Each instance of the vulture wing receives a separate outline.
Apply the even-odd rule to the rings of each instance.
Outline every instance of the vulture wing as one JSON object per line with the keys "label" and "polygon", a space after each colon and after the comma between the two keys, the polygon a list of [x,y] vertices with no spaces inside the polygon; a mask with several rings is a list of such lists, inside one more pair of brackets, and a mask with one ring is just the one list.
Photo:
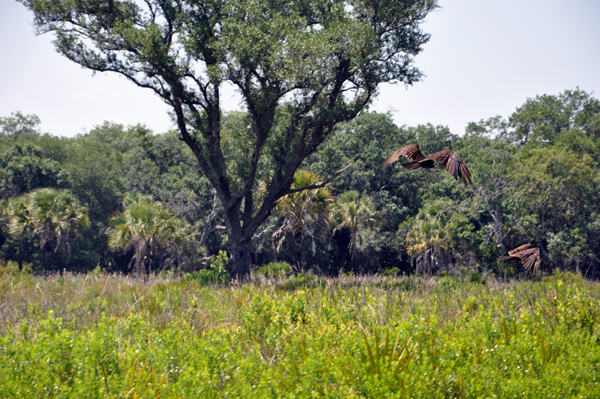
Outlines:
{"label": "vulture wing", "polygon": [[[382,167],[384,169],[390,164],[398,160],[403,156],[404,156],[411,161],[415,162],[419,162],[425,158],[421,152],[418,144],[412,144],[403,147],[391,153],[384,161]],[[410,168],[404,167],[411,170],[413,169],[417,169],[421,166],[417,167],[412,167]]]}
{"label": "vulture wing", "polygon": [[401,166],[408,170],[415,170],[421,168],[421,165],[417,162],[411,162],[407,163],[401,163]]}
{"label": "vulture wing", "polygon": [[419,162],[421,162],[433,160],[441,163],[444,167],[455,179],[462,178],[463,181],[466,187],[468,185],[467,181],[472,184],[470,172],[467,166],[460,156],[455,152],[451,150],[444,150],[433,154],[428,157]]}
{"label": "vulture wing", "polygon": [[539,269],[540,263],[541,262],[540,249],[536,247],[531,248],[531,244],[525,244],[508,252],[510,256],[502,256],[498,257],[498,260],[505,261],[512,261],[521,260],[522,264],[527,271],[533,267],[533,275],[535,275]]}
{"label": "vulture wing", "polygon": [[529,249],[531,246],[531,244],[525,244],[523,245],[518,247],[510,251],[508,251],[508,254],[511,256],[518,256],[517,254],[522,251]]}
{"label": "vulture wing", "polygon": [[532,248],[519,252],[518,257],[520,257],[523,265],[526,270],[530,270],[533,266],[533,276],[537,273],[541,261],[540,250],[539,248]]}

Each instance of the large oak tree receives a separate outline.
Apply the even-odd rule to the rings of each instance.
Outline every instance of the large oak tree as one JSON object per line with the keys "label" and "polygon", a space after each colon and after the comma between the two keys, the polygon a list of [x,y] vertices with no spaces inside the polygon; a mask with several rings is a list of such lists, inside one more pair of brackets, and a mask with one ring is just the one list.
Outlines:
{"label": "large oak tree", "polygon": [[[40,33],[54,32],[56,49],[74,62],[94,71],[119,73],[139,86],[151,89],[172,107],[172,114],[183,140],[193,151],[203,172],[215,189],[223,207],[230,248],[230,270],[232,275],[244,279],[249,272],[251,240],[255,231],[265,220],[278,199],[294,190],[290,188],[296,170],[305,158],[315,150],[340,122],[353,119],[371,100],[381,82],[414,83],[423,75],[413,65],[413,59],[430,36],[420,29],[420,24],[429,12],[436,7],[436,0],[55,0],[20,0],[35,14],[35,24]],[[228,159],[222,145],[220,89],[225,82],[233,84],[241,95],[250,121],[243,139],[237,145],[241,159]]]}

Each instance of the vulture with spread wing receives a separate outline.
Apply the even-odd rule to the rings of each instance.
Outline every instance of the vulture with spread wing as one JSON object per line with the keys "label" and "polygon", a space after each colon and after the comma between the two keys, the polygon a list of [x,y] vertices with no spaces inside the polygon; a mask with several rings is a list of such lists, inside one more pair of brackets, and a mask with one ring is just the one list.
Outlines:
{"label": "vulture with spread wing", "polygon": [[434,168],[434,161],[439,162],[455,179],[462,178],[466,187],[468,183],[472,184],[470,172],[462,158],[455,152],[451,150],[444,150],[425,157],[421,152],[418,144],[412,144],[401,148],[390,154],[384,161],[382,167],[384,169],[392,163],[398,160],[403,156],[412,162],[400,164],[403,168],[410,170],[415,170],[422,167],[427,168]]}
{"label": "vulture with spread wing", "polygon": [[509,256],[502,256],[498,257],[498,260],[505,261],[521,261],[525,269],[528,270],[533,267],[533,275],[535,275],[539,269],[540,261],[541,263],[540,249],[536,247],[532,249],[531,244],[525,244],[508,252]]}

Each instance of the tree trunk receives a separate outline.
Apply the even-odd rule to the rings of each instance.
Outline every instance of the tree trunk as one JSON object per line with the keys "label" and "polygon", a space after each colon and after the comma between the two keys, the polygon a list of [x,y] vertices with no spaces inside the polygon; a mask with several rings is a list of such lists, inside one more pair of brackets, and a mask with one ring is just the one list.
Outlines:
{"label": "tree trunk", "polygon": [[52,250],[50,242],[46,243],[44,247],[45,253],[45,269],[47,276],[51,271],[52,251]]}
{"label": "tree trunk", "polygon": [[350,269],[355,275],[359,274],[359,271],[357,267],[356,256],[354,252],[354,250],[351,255],[350,264]]}
{"label": "tree trunk", "polygon": [[426,265],[425,273],[427,276],[431,276],[433,267],[434,258],[433,247],[429,247],[426,252],[426,260],[427,258]]}
{"label": "tree trunk", "polygon": [[237,241],[230,241],[230,254],[229,265],[230,276],[234,279],[240,282],[244,282],[248,280],[250,275],[250,266],[251,262],[250,247],[250,242],[241,240]]}
{"label": "tree trunk", "polygon": [[19,241],[19,246],[18,265],[19,271],[22,271],[23,257],[23,253],[24,245],[23,238],[20,238]]}
{"label": "tree trunk", "polygon": [[359,273],[358,272],[356,265],[356,256],[357,234],[357,230],[353,229],[351,229],[351,239],[350,244],[351,248],[350,255],[350,268],[355,275]]}
{"label": "tree trunk", "polygon": [[496,246],[502,256],[505,252],[504,242],[503,229],[502,217],[502,213],[499,206],[495,206],[494,210],[490,211],[490,216],[491,214],[494,224],[493,230],[494,232],[494,239]]}
{"label": "tree trunk", "polygon": [[140,277],[140,273],[141,251],[137,251],[135,256],[136,258],[135,267],[135,271],[136,277],[139,281]]}
{"label": "tree trunk", "polygon": [[58,254],[58,258],[59,272],[62,277],[63,274],[64,265],[63,262],[63,255],[62,251],[58,251],[57,256]]}
{"label": "tree trunk", "polygon": [[302,231],[294,231],[295,245],[295,262],[293,271],[295,276],[296,275],[302,272],[302,245],[304,236]]}
{"label": "tree trunk", "polygon": [[334,251],[332,262],[332,268],[330,272],[331,276],[336,277],[346,268],[350,265],[348,260],[349,254],[349,247],[351,240],[351,230],[345,227],[334,231],[332,238],[332,247]]}

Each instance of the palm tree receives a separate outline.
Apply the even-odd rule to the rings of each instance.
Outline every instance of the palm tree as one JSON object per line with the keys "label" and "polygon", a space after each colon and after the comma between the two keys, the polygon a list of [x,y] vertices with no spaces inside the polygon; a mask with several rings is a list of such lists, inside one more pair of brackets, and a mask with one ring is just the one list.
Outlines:
{"label": "palm tree", "polygon": [[429,207],[425,207],[421,209],[406,237],[407,254],[416,262],[416,272],[426,272],[430,275],[435,266],[446,263],[451,237],[447,230],[444,222],[435,205]]}
{"label": "palm tree", "polygon": [[45,252],[45,264],[46,272],[50,271],[52,248],[52,242],[56,240],[56,246],[54,252],[58,252],[59,260],[59,270],[62,270],[64,252],[70,253],[70,247],[74,238],[81,238],[80,231],[90,226],[86,207],[80,205],[78,200],[68,190],[59,190],[48,188],[42,188],[31,192],[25,195],[25,205],[33,232],[40,237],[40,246]]}
{"label": "palm tree", "polygon": [[89,227],[90,222],[86,207],[81,206],[76,198],[69,191],[61,191],[57,197],[56,206],[57,213],[54,228],[56,240],[56,247],[55,252],[57,252],[59,261],[59,270],[63,270],[63,256],[65,252],[70,256],[70,250],[74,239],[81,238],[81,231]]}
{"label": "palm tree", "polygon": [[351,266],[353,270],[355,266],[355,262],[357,243],[362,244],[362,238],[361,231],[369,227],[370,224],[375,221],[374,217],[376,213],[374,203],[371,197],[365,194],[361,195],[358,191],[348,191],[339,196],[334,207],[334,215],[333,222],[335,226],[335,230],[339,230],[345,228],[350,231],[350,242],[348,246],[351,254]]}
{"label": "palm tree", "polygon": [[148,273],[150,272],[152,257],[166,251],[176,249],[187,240],[193,239],[195,233],[190,233],[190,227],[188,223],[172,215],[170,211],[163,203],[155,201],[149,196],[138,195],[127,197],[124,202],[125,208],[123,212],[118,212],[111,217],[107,231],[109,247],[114,250],[119,249],[127,250],[134,249],[135,271],[139,279],[143,270],[148,266]]}
{"label": "palm tree", "polygon": [[24,240],[33,230],[28,210],[27,211],[25,195],[11,199],[4,203],[2,213],[3,218],[7,225],[8,232],[13,238],[18,240],[19,246],[18,264],[19,270],[22,270],[24,244]]}
{"label": "palm tree", "polygon": [[[327,231],[332,195],[329,187],[325,186],[320,188],[305,190],[289,194],[281,198],[276,205],[275,212],[280,215],[284,216],[283,226],[275,232],[274,236],[282,236],[277,249],[279,250],[288,232],[292,232],[294,237],[295,245],[295,256],[294,273],[297,274],[302,271],[302,245],[306,234],[312,235],[319,230],[323,232]],[[321,176],[317,173],[306,170],[298,170],[294,175],[294,180],[291,186],[291,190],[299,188],[321,184],[322,180]]]}

